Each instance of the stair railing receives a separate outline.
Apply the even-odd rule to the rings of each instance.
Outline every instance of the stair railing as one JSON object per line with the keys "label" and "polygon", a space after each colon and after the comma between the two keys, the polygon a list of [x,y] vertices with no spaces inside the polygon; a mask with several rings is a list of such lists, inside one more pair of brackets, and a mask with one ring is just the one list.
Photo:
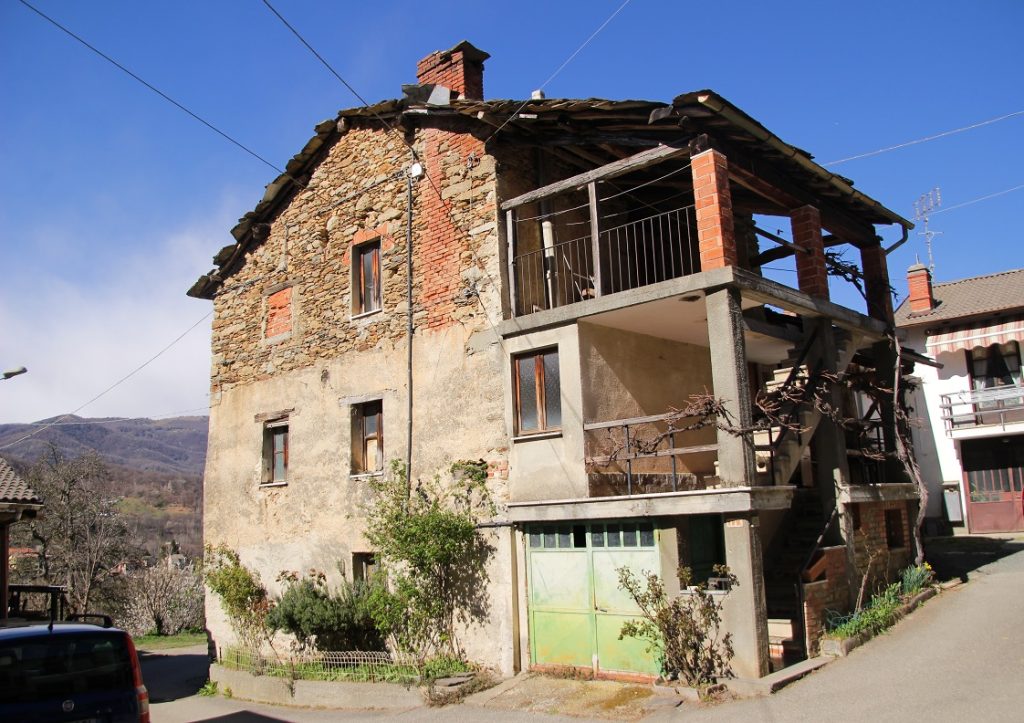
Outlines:
{"label": "stair railing", "polygon": [[803,577],[820,548],[829,529],[838,515],[838,502],[833,507],[828,519],[822,529],[797,575],[795,585],[797,593],[799,625],[806,655],[809,651],[806,628],[806,620],[804,612],[804,602]]}

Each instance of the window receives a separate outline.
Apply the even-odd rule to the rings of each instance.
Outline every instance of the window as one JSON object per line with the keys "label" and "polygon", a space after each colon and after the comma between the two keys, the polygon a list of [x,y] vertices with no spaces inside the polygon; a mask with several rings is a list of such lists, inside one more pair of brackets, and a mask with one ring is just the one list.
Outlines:
{"label": "window", "polygon": [[377,570],[376,557],[374,553],[362,552],[357,552],[352,554],[353,566],[353,580],[368,582],[372,580]]}
{"label": "window", "polygon": [[355,246],[353,250],[353,315],[359,315],[379,311],[381,307],[380,260],[380,241],[376,240]]}
{"label": "window", "polygon": [[887,545],[889,549],[901,548],[905,547],[905,543],[903,519],[903,512],[899,509],[890,509],[885,511],[885,521]]}
{"label": "window", "polygon": [[285,484],[287,480],[288,456],[288,419],[279,419],[265,424],[264,431],[264,465],[263,484]]}
{"label": "window", "polygon": [[[986,347],[976,347],[967,352],[968,362],[973,390],[979,391],[995,387],[1022,386],[1020,353],[1018,343],[1012,341],[1004,344],[993,344]],[[1006,404],[1018,404],[1021,398],[1010,399],[991,399],[982,401],[976,406],[980,409],[998,408]]]}
{"label": "window", "polygon": [[352,474],[358,474],[375,473],[383,470],[382,400],[377,400],[358,404],[352,406]]}
{"label": "window", "polygon": [[559,357],[557,349],[553,349],[514,357],[514,396],[516,408],[516,426],[518,434],[530,434],[561,429]]}

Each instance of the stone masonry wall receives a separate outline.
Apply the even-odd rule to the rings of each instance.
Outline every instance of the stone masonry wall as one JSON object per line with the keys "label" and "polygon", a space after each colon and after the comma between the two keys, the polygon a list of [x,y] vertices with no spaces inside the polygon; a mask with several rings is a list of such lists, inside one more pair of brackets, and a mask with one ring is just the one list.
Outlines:
{"label": "stone masonry wall", "polygon": [[[368,477],[351,472],[351,409],[369,399],[382,401],[384,460],[404,459],[407,439],[406,179],[396,174],[410,165],[410,153],[395,134],[357,125],[328,146],[306,189],[296,194],[263,230],[267,236],[226,279],[214,302],[210,433],[205,481],[204,514],[206,542],[231,546],[274,595],[281,590],[276,578],[281,571],[324,570],[331,584],[352,576],[352,554],[371,551],[363,536],[362,519],[368,498]],[[430,175],[414,181],[413,474],[420,478],[443,474],[456,459],[486,459],[491,489],[499,505],[507,498],[508,446],[503,389],[504,351],[492,328],[501,318],[501,266],[495,204],[495,161],[472,136],[440,129],[418,130],[412,142]],[[507,538],[499,535],[489,567],[491,602],[488,620],[468,626],[461,640],[471,658],[509,672],[512,664],[510,549]],[[376,238],[381,245],[381,311],[353,316],[352,246]],[[289,454],[286,485],[263,485],[264,419],[287,418]],[[219,646],[230,645],[232,636],[217,599],[207,598],[208,625]],[[372,184],[379,184],[367,193],[342,201]]]}

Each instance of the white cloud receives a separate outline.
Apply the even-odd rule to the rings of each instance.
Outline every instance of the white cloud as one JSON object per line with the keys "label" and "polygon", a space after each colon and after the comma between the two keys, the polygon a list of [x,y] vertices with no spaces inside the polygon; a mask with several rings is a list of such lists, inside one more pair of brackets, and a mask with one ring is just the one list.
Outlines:
{"label": "white cloud", "polygon": [[[151,231],[122,244],[113,241],[95,262],[107,268],[83,270],[69,278],[45,262],[36,262],[32,271],[19,274],[0,291],[0,368],[25,365],[30,372],[0,383],[0,422],[28,422],[71,412],[149,359],[213,309],[211,302],[185,297],[185,292],[198,276],[211,268],[210,258],[228,239],[231,216],[225,204],[207,220],[165,232]],[[152,363],[79,413],[83,416],[161,416],[183,412],[203,414],[208,403],[210,319],[206,319]],[[118,257],[108,252],[114,245],[128,250]]]}

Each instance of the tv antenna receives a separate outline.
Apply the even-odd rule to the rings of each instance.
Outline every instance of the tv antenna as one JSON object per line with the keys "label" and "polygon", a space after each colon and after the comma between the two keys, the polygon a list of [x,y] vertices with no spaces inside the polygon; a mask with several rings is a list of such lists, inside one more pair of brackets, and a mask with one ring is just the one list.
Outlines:
{"label": "tv antenna", "polygon": [[929,227],[929,216],[942,206],[941,191],[939,187],[935,187],[929,192],[920,196],[914,204],[915,215],[913,219],[922,223],[924,228],[920,233],[925,239],[927,251],[929,272],[934,272],[934,264],[932,242],[934,237],[943,233],[932,231]]}

